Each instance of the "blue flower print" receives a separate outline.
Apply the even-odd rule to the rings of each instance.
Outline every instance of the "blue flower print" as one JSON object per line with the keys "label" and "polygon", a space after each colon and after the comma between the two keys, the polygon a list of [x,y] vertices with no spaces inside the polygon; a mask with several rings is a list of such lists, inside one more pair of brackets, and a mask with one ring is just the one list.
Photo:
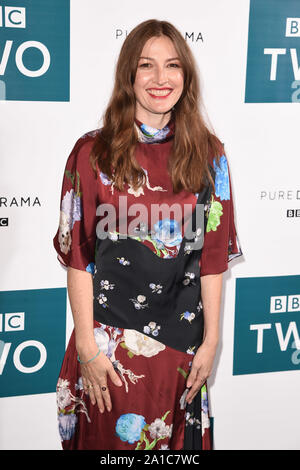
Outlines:
{"label": "blue flower print", "polygon": [[127,413],[129,414],[124,414],[119,417],[116,424],[116,434],[123,442],[127,442],[132,445],[133,443],[139,441],[141,433],[146,423],[144,416],[132,413]]}
{"label": "blue flower print", "polygon": [[175,246],[179,245],[182,241],[182,236],[180,227],[177,221],[173,219],[163,219],[154,224],[153,228],[155,232],[152,238],[157,241],[160,246]]}
{"label": "blue flower print", "polygon": [[150,141],[157,142],[163,140],[167,135],[169,132],[169,128],[170,127],[166,126],[162,129],[157,129],[152,127],[145,124],[142,124],[139,129],[143,132],[139,132],[139,139],[143,142],[152,142]]}
{"label": "blue flower print", "polygon": [[219,165],[217,165],[215,159],[213,160],[215,172],[216,172],[215,179],[215,187],[216,191],[215,192],[216,196],[220,198],[222,200],[229,200],[230,198],[229,176],[228,169],[227,160],[225,156],[226,155],[222,155],[219,162]]}
{"label": "blue flower print", "polygon": [[201,406],[203,413],[207,414],[208,412],[208,398],[206,390],[206,388],[203,390],[201,390]]}
{"label": "blue flower print", "polygon": [[104,185],[111,185],[112,181],[110,180],[106,174],[100,171],[99,174],[101,181]]}
{"label": "blue flower print", "polygon": [[70,440],[73,435],[74,434],[77,421],[77,416],[73,413],[68,414],[60,413],[58,416],[59,429],[59,433],[62,441],[65,440]]}
{"label": "blue flower print", "polygon": [[[70,189],[72,190],[66,192],[61,203],[61,211],[69,223],[67,223],[69,229],[73,229],[74,225],[76,221],[80,221],[82,216],[81,203],[81,196],[75,193],[74,189]],[[64,220],[63,217],[59,224],[63,225]]]}
{"label": "blue flower print", "polygon": [[94,274],[95,267],[95,263],[92,262],[90,263],[86,266],[86,271],[92,274]]}

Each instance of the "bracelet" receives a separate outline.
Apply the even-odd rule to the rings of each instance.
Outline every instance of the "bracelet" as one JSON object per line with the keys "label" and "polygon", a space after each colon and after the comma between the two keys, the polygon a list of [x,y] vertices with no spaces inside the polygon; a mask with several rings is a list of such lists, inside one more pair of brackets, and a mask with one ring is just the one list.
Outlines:
{"label": "bracelet", "polygon": [[79,353],[77,356],[77,359],[80,364],[87,364],[94,360],[100,353],[100,351],[101,353],[100,348],[97,353],[94,357],[89,360],[85,362],[81,361],[79,357]]}

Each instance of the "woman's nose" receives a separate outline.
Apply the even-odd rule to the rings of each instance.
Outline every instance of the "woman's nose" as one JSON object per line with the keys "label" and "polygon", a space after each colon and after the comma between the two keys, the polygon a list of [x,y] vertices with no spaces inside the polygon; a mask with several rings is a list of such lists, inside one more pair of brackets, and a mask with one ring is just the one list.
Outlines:
{"label": "woman's nose", "polygon": [[156,72],[156,80],[157,84],[161,85],[167,82],[168,78],[167,76],[167,72],[165,67],[157,67]]}

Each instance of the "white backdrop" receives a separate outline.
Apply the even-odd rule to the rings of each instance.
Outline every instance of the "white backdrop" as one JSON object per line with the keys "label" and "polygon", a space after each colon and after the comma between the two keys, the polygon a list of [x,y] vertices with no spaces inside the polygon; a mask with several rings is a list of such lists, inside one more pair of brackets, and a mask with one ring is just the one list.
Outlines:
{"label": "white backdrop", "polygon": [[[300,377],[296,370],[232,376],[234,333],[235,281],[236,277],[273,276],[299,274],[299,219],[284,220],[282,213],[298,201],[278,200],[260,200],[261,191],[294,190],[299,189],[299,106],[294,103],[244,103],[246,72],[249,10],[249,0],[191,0],[184,4],[179,0],[154,0],[146,7],[136,0],[103,2],[96,0],[71,0],[70,85],[70,102],[22,101],[0,102],[1,156],[0,191],[9,198],[21,194],[39,198],[43,206],[23,209],[0,207],[1,215],[14,218],[14,226],[1,231],[1,262],[2,268],[1,291],[66,287],[66,272],[58,263],[52,243],[58,224],[61,183],[66,160],[76,140],[84,133],[98,127],[112,89],[115,62],[125,35],[137,24],[152,17],[170,21],[183,33],[195,34],[188,41],[198,62],[202,84],[202,91],[207,112],[217,134],[225,145],[230,166],[235,207],[236,225],[244,256],[231,262],[229,271],[225,274],[221,313],[221,338],[213,375],[209,380],[211,413],[214,418],[214,449],[299,449],[300,414],[299,403]],[[55,393],[0,398],[0,449],[61,449],[57,427]],[[70,309],[68,304],[67,325],[67,341],[73,326]],[[117,30],[124,34],[117,37]]]}

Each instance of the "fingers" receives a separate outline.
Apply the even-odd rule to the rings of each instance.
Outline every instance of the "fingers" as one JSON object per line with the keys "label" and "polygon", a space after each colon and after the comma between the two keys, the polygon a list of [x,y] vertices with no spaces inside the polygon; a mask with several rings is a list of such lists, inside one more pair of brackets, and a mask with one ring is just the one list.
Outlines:
{"label": "fingers", "polygon": [[82,378],[83,386],[85,393],[89,395],[91,402],[93,405],[97,404],[100,411],[102,414],[105,410],[105,408],[110,412],[112,408],[111,398],[107,382],[107,372],[111,376],[116,375],[113,378],[113,382],[117,385],[122,385],[122,383],[117,375],[114,370],[112,365],[107,371],[105,371],[96,378],[92,377],[87,377],[82,373]]}
{"label": "fingers", "polygon": [[106,382],[101,382],[103,383],[99,386],[97,383],[94,387],[94,391],[99,410],[102,414],[105,410],[105,406],[109,412],[112,408],[111,399],[108,387]]}
{"label": "fingers", "polygon": [[193,400],[194,398],[200,390],[205,383],[207,379],[206,377],[202,377],[199,375],[198,374],[192,385],[186,397],[186,402],[190,404]]}
{"label": "fingers", "polygon": [[109,376],[113,383],[118,386],[122,386],[122,382],[120,378],[115,370],[113,366],[109,368],[108,371]]}

